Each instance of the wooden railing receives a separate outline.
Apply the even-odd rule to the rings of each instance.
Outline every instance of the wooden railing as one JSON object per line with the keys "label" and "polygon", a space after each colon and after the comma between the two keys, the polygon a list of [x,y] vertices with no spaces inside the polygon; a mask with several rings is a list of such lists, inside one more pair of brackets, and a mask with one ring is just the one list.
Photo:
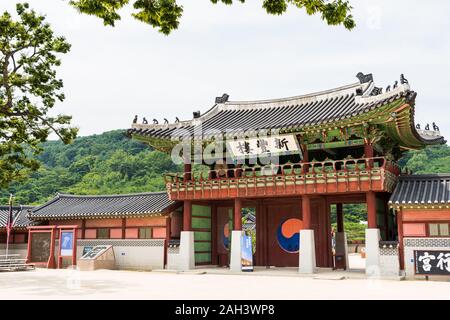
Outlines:
{"label": "wooden railing", "polygon": [[[173,198],[196,198],[213,197],[214,192],[207,192],[211,189],[225,189],[230,188],[247,189],[236,193],[227,193],[228,197],[244,195],[256,195],[264,193],[278,194],[286,192],[295,194],[302,193],[313,193],[342,192],[368,189],[373,189],[372,181],[377,180],[381,182],[376,185],[376,191],[390,191],[390,185],[386,185],[386,178],[393,179],[400,174],[400,169],[397,164],[382,157],[356,159],[334,160],[315,162],[289,163],[281,165],[242,167],[227,169],[196,171],[166,175],[165,179],[168,190]],[[275,190],[264,192],[264,188],[275,188]],[[346,186],[339,186],[339,183],[346,183]],[[215,195],[221,199],[225,195]],[[307,188],[306,184],[313,185]],[[392,186],[394,181],[390,181]],[[354,184],[349,185],[350,181]],[[362,184],[363,180],[367,182]]]}

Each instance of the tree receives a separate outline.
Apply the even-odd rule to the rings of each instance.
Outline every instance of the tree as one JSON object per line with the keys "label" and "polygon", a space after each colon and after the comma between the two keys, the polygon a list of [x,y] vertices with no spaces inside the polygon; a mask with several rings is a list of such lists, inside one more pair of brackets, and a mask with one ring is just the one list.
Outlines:
{"label": "tree", "polygon": [[37,14],[26,4],[16,4],[17,18],[16,22],[8,12],[4,12],[0,17],[0,182],[0,186],[5,187],[10,183],[39,168],[39,163],[34,156],[42,151],[40,144],[46,141],[50,134],[54,133],[65,143],[70,143],[75,137],[78,129],[69,127],[71,117],[66,115],[49,116],[49,112],[55,105],[57,101],[62,102],[65,98],[62,92],[63,82],[56,77],[56,67],[61,65],[57,55],[66,53],[71,49],[64,37],[55,36],[49,24],[45,22],[45,17]]}
{"label": "tree", "polygon": [[[306,10],[308,15],[320,14],[322,19],[329,25],[343,25],[346,29],[351,30],[356,26],[351,11],[352,8],[347,0],[262,0],[262,6],[268,14],[276,15],[280,15],[286,12],[289,5]],[[133,7],[135,11],[132,16],[142,22],[150,25],[167,35],[172,31],[178,28],[180,19],[183,13],[183,7],[177,3],[177,0],[134,0]],[[71,0],[70,4],[76,8],[79,12],[99,17],[105,25],[114,26],[116,21],[121,19],[118,11],[130,3],[130,0]],[[222,3],[229,5],[233,4],[233,0],[210,0],[213,4]],[[235,0],[244,3],[246,0]]]}

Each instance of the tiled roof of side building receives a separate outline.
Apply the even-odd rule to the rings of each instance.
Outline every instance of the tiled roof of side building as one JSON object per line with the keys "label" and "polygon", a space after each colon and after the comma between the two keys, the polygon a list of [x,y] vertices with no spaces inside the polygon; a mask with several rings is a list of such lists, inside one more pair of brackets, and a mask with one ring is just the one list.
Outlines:
{"label": "tiled roof of side building", "polygon": [[120,195],[107,195],[89,196],[75,195],[59,194],[53,199],[47,203],[33,210],[30,218],[34,220],[63,219],[72,219],[83,218],[87,219],[94,218],[113,218],[132,217],[153,216],[166,214],[169,209],[177,204],[168,198],[167,192],[155,192],[153,193],[144,193]]}
{"label": "tiled roof of side building", "polygon": [[390,206],[427,205],[450,205],[450,174],[429,174],[427,175],[414,175],[400,176],[398,183],[389,201]]}
{"label": "tiled roof of side building", "polygon": [[[300,130],[304,128],[325,124],[331,124],[370,112],[402,98],[410,100],[414,103],[416,93],[411,90],[407,82],[397,85],[393,89],[383,93],[381,89],[375,86],[371,74],[366,75],[358,74],[360,82],[348,85],[334,89],[306,95],[279,99],[255,101],[228,101],[228,94],[216,99],[216,104],[208,111],[199,117],[186,121],[178,121],[172,124],[167,123],[163,124],[133,124],[132,128],[128,130],[128,135],[147,137],[159,139],[175,139],[188,136],[197,136],[207,138],[217,133],[226,134],[230,136],[238,136],[240,131],[244,136],[256,130]],[[413,128],[416,138],[424,143],[438,143],[444,141],[442,136],[427,136]]]}
{"label": "tiled roof of side building", "polygon": [[[28,217],[29,210],[33,208],[34,207],[28,206],[15,206],[11,209],[13,209],[13,228],[25,228],[34,224]],[[9,212],[9,206],[0,206],[0,228],[5,228],[8,220]]]}

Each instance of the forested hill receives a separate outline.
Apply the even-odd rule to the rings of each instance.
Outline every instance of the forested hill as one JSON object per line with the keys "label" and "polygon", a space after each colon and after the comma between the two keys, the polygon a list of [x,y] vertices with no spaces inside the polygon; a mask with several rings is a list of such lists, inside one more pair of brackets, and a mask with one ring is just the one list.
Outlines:
{"label": "forested hill", "polygon": [[38,157],[43,164],[38,172],[32,174],[30,178],[21,182],[13,183],[8,190],[0,190],[0,204],[6,204],[10,192],[15,194],[15,204],[41,204],[54,196],[57,192],[79,194],[110,194],[161,191],[164,187],[163,173],[176,171],[180,170],[171,161],[170,156],[156,151],[152,151],[150,147],[142,143],[126,138],[124,129],[96,135],[77,138],[73,144],[66,145],[58,141],[51,141],[44,144],[44,152]]}
{"label": "forested hill", "polygon": [[[9,190],[0,190],[0,204],[6,204],[10,191],[16,196],[15,204],[41,204],[52,197],[58,192],[62,193],[85,194],[109,194],[158,191],[164,190],[163,173],[177,171],[182,170],[171,162],[170,156],[156,151],[152,151],[150,147],[127,138],[123,130],[118,130],[90,136],[78,138],[72,145],[64,145],[60,142],[51,141],[44,144],[44,151],[39,157],[43,164],[40,170],[24,181],[12,184]],[[421,151],[409,152],[401,162],[402,166],[407,166],[415,173],[450,172],[450,147],[444,146],[431,147]]]}

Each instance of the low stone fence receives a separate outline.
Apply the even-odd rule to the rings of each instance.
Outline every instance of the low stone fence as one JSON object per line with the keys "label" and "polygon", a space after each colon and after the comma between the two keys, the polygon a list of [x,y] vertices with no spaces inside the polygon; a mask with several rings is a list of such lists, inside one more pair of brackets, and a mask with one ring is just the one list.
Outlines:
{"label": "low stone fence", "polygon": [[177,270],[179,269],[180,261],[179,262],[180,256],[180,241],[178,240],[173,240],[169,242],[167,250],[167,269]]}
{"label": "low stone fence", "polygon": [[113,246],[116,264],[116,269],[124,269],[145,270],[160,269],[164,269],[164,253],[165,239],[141,239],[137,240],[131,239],[96,239],[94,240],[77,240],[77,258],[81,258],[85,246],[86,247],[91,247],[99,245],[109,245]]}
{"label": "low stone fence", "polygon": [[381,277],[396,277],[400,276],[400,270],[399,247],[399,243],[396,241],[380,241],[379,244],[380,266],[380,273]]}

